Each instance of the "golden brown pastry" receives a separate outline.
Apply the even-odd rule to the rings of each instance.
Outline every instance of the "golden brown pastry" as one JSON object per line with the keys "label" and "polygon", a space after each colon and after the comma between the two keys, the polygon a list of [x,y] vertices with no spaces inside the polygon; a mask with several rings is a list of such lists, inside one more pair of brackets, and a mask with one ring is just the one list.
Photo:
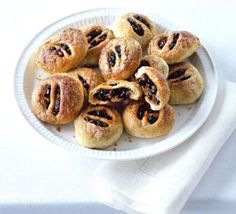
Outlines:
{"label": "golden brown pastry", "polygon": [[141,14],[133,13],[128,13],[121,16],[116,19],[113,25],[115,37],[129,37],[134,39],[138,41],[144,49],[149,42],[157,33],[157,29],[155,23],[154,23],[146,16]]}
{"label": "golden brown pastry", "polygon": [[161,136],[165,135],[169,133],[173,127],[175,122],[175,113],[173,109],[170,105],[166,104],[162,109],[157,111],[153,111],[150,107],[151,106],[143,101],[136,101],[126,106],[126,107],[122,115],[123,123],[125,129],[127,133],[135,137],[144,138],[152,138]]}
{"label": "golden brown pastry", "polygon": [[184,63],[181,63],[170,66],[170,72],[168,78],[168,82],[170,90],[170,98],[169,103],[172,104],[189,104],[194,102],[200,97],[202,93],[204,88],[204,84],[203,79],[197,68],[192,65],[193,64],[182,62]]}
{"label": "golden brown pastry", "polygon": [[77,65],[85,56],[87,52],[88,47],[87,40],[83,32],[78,29],[69,28],[63,30],[59,32],[44,43],[39,48],[36,55],[36,63],[39,68],[51,74],[58,73],[66,72]]}
{"label": "golden brown pastry", "polygon": [[82,111],[78,118],[74,121],[75,129],[75,134],[76,138],[81,145],[81,146],[91,148],[96,148],[100,149],[108,147],[115,143],[121,135],[123,131],[123,126],[121,118],[118,112],[117,113],[114,109],[103,106],[90,106]]}
{"label": "golden brown pastry", "polygon": [[168,83],[160,72],[154,68],[145,66],[142,66],[137,72],[135,76],[139,85],[141,86],[145,97],[146,102],[150,104],[152,110],[159,110],[165,106],[168,102],[170,93]]}
{"label": "golden brown pastry", "polygon": [[[142,67],[143,66],[147,66],[152,67],[156,69],[161,73],[162,73],[165,79],[168,77],[169,69],[169,67],[167,63],[161,58],[155,55],[147,55],[143,57],[142,58],[140,64],[138,68],[138,69]],[[131,78],[131,80],[134,80],[135,78],[136,71]]]}
{"label": "golden brown pastry", "polygon": [[87,54],[85,58],[80,64],[86,66],[94,66],[98,65],[98,62],[101,51],[111,39],[115,38],[113,32],[109,29],[102,25],[97,24],[93,24],[85,28],[84,29],[83,31],[86,36],[88,43],[88,50]]}
{"label": "golden brown pastry", "polygon": [[151,54],[156,55],[164,59],[168,64],[172,64],[181,62],[185,59],[193,54],[200,46],[200,42],[198,38],[192,34],[186,31],[173,31],[175,32],[167,33],[163,33],[159,35],[158,35],[151,40],[148,47],[148,53]]}
{"label": "golden brown pastry", "polygon": [[32,94],[32,109],[35,115],[42,121],[51,124],[64,124],[72,122],[77,116],[83,104],[84,98],[84,91],[81,82],[72,77],[70,77],[67,75],[53,75],[44,79],[38,80]]}
{"label": "golden brown pastry", "polygon": [[72,76],[79,80],[82,84],[84,88],[84,95],[86,101],[88,98],[88,96],[91,90],[102,83],[104,81],[102,77],[101,73],[93,69],[89,68],[77,68],[67,73],[67,74]]}
{"label": "golden brown pastry", "polygon": [[111,40],[102,50],[99,61],[99,67],[101,70],[104,80],[119,80],[128,79],[135,71],[138,67],[142,56],[142,50],[140,45],[136,40],[129,38],[118,38]]}
{"label": "golden brown pastry", "polygon": [[123,101],[127,99],[131,99],[136,100],[140,99],[142,95],[142,91],[138,84],[135,82],[130,82],[123,80],[110,80],[99,85],[92,90],[89,95],[89,102],[92,104],[96,105],[98,104],[103,105],[110,104]]}

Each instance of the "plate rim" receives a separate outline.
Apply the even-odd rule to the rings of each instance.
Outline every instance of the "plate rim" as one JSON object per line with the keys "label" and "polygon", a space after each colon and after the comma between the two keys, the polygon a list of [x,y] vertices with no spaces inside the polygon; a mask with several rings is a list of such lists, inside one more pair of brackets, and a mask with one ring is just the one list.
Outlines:
{"label": "plate rim", "polygon": [[[214,83],[215,87],[211,97],[212,97],[209,108],[207,109],[204,117],[199,119],[198,123],[195,127],[191,129],[192,131],[184,137],[172,144],[164,147],[160,150],[155,149],[155,144],[150,145],[146,147],[139,148],[121,151],[116,151],[96,150],[82,147],[76,144],[71,143],[60,137],[55,135],[45,127],[42,124],[33,114],[28,104],[24,95],[24,77],[25,69],[20,69],[24,64],[24,60],[27,60],[27,53],[35,40],[40,37],[41,34],[57,24],[62,22],[75,16],[93,12],[99,12],[101,13],[105,11],[115,11],[124,12],[129,10],[126,8],[100,8],[98,9],[93,9],[81,11],[68,16],[66,16],[50,24],[37,33],[26,46],[22,52],[19,58],[15,68],[14,81],[14,94],[19,108],[21,112],[25,118],[34,129],[42,136],[46,139],[55,144],[63,147],[72,151],[80,153],[80,155],[87,157],[92,158],[107,160],[118,160],[122,161],[140,159],[160,154],[172,149],[183,143],[195,133],[205,122],[209,116],[214,106],[216,99],[218,88],[218,73],[214,62],[207,48],[203,44],[201,47],[205,52],[210,63],[213,69],[214,77]],[[149,14],[158,18],[166,22],[170,27],[177,26],[171,22],[167,19],[153,13],[142,11],[145,14]],[[141,12],[141,11],[134,9],[129,11]],[[21,81],[22,86],[18,85]],[[20,100],[21,97],[24,100]]]}

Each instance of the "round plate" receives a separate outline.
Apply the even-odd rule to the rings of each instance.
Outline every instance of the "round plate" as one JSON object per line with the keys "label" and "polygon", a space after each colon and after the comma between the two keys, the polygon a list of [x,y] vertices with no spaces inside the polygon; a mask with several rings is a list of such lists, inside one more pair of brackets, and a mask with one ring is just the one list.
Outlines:
{"label": "round plate", "polygon": [[[62,19],[45,28],[31,41],[24,51],[20,58],[16,68],[15,79],[15,95],[20,108],[23,114],[30,124],[42,135],[51,142],[77,152],[81,155],[94,158],[117,160],[126,160],[142,158],[162,153],[175,147],[183,142],[197,131],[208,117],[213,107],[217,92],[217,74],[213,62],[206,49],[202,46],[189,59],[199,70],[203,77],[205,85],[204,93],[198,101],[190,105],[174,106],[177,113],[176,123],[172,131],[167,136],[150,139],[143,139],[131,137],[124,133],[117,144],[105,150],[95,150],[81,147],[74,137],[74,128],[73,123],[61,126],[59,131],[58,126],[47,125],[39,121],[34,115],[31,110],[31,95],[34,85],[35,76],[41,74],[35,64],[34,55],[35,51],[40,44],[60,29],[67,27],[79,27],[95,23],[103,24],[110,28],[116,16],[129,11],[122,9],[98,9],[78,13]],[[142,11],[136,11],[144,14],[150,17],[158,26],[161,31],[167,31],[178,30],[177,28],[165,20],[154,14],[147,13]]]}

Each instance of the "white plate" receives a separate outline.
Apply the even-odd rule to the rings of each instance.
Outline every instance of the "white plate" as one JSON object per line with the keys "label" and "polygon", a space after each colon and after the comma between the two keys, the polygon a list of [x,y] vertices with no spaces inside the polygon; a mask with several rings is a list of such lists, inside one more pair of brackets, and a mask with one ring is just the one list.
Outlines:
{"label": "white plate", "polygon": [[[94,23],[99,23],[110,27],[116,16],[129,11],[122,9],[98,9],[78,13],[62,19],[45,28],[31,41],[24,51],[20,58],[16,68],[15,79],[15,94],[20,108],[23,114],[30,124],[42,135],[51,142],[72,150],[77,152],[81,155],[94,158],[117,160],[126,160],[142,158],[162,153],[175,147],[183,142],[197,131],[207,118],[211,111],[214,104],[217,92],[217,74],[213,63],[206,49],[202,45],[195,54],[190,57],[190,61],[198,68],[204,78],[205,86],[204,92],[200,99],[195,103],[190,105],[174,107],[177,113],[176,123],[173,130],[167,136],[151,139],[140,139],[128,136],[124,133],[120,139],[116,146],[112,146],[106,150],[94,150],[81,147],[75,139],[73,123],[68,125],[61,126],[61,133],[56,130],[57,126],[46,125],[40,122],[34,115],[31,110],[31,94],[33,89],[35,77],[39,72],[34,62],[34,52],[41,43],[57,31],[65,27],[79,27]],[[142,11],[135,11],[145,14],[158,24],[159,28],[163,31],[178,30],[177,28],[165,20],[154,14],[147,13]]]}

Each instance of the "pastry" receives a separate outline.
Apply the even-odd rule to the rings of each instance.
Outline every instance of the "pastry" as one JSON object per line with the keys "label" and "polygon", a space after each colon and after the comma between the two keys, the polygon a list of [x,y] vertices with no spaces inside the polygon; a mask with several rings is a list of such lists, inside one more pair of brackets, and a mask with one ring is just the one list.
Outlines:
{"label": "pastry", "polygon": [[89,68],[78,68],[76,69],[71,71],[67,73],[67,74],[72,76],[79,80],[82,84],[84,88],[84,95],[86,101],[88,98],[88,96],[91,90],[103,82],[104,82],[103,77],[102,79],[101,73],[93,69]]}
{"label": "pastry", "polygon": [[84,91],[81,82],[73,78],[66,75],[53,75],[44,79],[38,80],[32,94],[32,109],[35,115],[42,121],[51,124],[64,124],[72,122],[77,116],[83,104],[84,98]]}
{"label": "pastry", "polygon": [[[156,69],[161,73],[162,73],[165,79],[168,77],[169,69],[168,64],[161,58],[155,55],[147,55],[143,57],[142,58],[140,64],[138,68],[138,69],[142,67],[143,66],[147,66],[152,67]],[[135,78],[136,71],[131,78],[131,80],[134,80]]]}
{"label": "pastry", "polygon": [[185,59],[193,54],[200,46],[200,42],[198,38],[192,34],[186,31],[173,31],[175,32],[167,33],[163,33],[159,35],[158,35],[151,40],[148,47],[148,53],[156,55],[162,58],[169,64],[173,64],[181,62]]}
{"label": "pastry", "polygon": [[90,105],[86,109],[82,111],[78,118],[76,118],[74,122],[75,130],[75,134],[76,138],[81,145],[81,146],[89,148],[95,148],[100,149],[108,147],[115,143],[121,135],[123,131],[123,126],[121,118],[119,114],[114,109],[103,106],[94,106]]}
{"label": "pastry", "polygon": [[120,80],[114,81],[116,80],[110,80],[99,85],[92,90],[89,95],[89,101],[90,103],[95,105],[99,104],[103,105],[110,104],[123,101],[127,99],[131,99],[136,100],[140,99],[142,95],[142,91],[138,84],[135,82],[129,82],[124,80]]}
{"label": "pastry", "polygon": [[135,76],[135,79],[136,77],[138,83],[142,88],[146,102],[150,104],[152,110],[159,110],[165,106],[168,102],[170,93],[167,81],[165,79],[161,73],[156,70],[157,69],[151,67],[143,66],[137,72]]}
{"label": "pastry", "polygon": [[143,48],[146,47],[149,42],[157,33],[157,29],[155,24],[146,16],[141,14],[133,13],[128,13],[121,16],[116,19],[113,25],[114,33],[116,37],[128,37],[132,38],[136,40],[140,43]]}
{"label": "pastry", "polygon": [[69,28],[61,31],[41,45],[38,50],[36,54],[36,63],[39,68],[51,74],[57,73],[61,73],[66,72],[77,65],[85,56],[87,52],[88,47],[87,40],[83,32],[78,29]]}
{"label": "pastry", "polygon": [[[43,78],[37,78],[32,94],[31,105],[33,112],[39,120],[48,124],[66,124],[74,122],[75,136],[79,144],[83,147],[95,149],[103,149],[115,144],[123,133],[123,129],[132,136],[142,138],[153,138],[166,135],[173,129],[176,118],[175,110],[169,105],[191,104],[199,99],[204,89],[204,83],[200,72],[190,63],[184,61],[200,47],[200,41],[196,36],[186,31],[176,31],[158,34],[158,26],[146,16],[138,13],[127,13],[116,18],[112,30],[100,24],[91,24],[79,29],[69,27],[58,31],[40,46],[34,56],[35,62],[38,68],[50,74]],[[148,54],[142,57],[143,51]]]}
{"label": "pastry", "polygon": [[119,38],[109,41],[108,43],[102,50],[99,61],[99,67],[101,70],[104,80],[121,80],[128,79],[135,71],[138,67],[142,56],[142,50],[140,45],[136,40],[129,38]]}
{"label": "pastry", "polygon": [[115,38],[113,32],[109,29],[102,25],[97,24],[93,24],[85,28],[84,29],[83,31],[87,39],[88,45],[88,50],[87,54],[85,58],[80,64],[86,67],[87,66],[94,66],[98,65],[98,62],[101,51],[111,39]]}
{"label": "pastry", "polygon": [[124,110],[124,111],[122,115],[123,123],[125,129],[127,133],[135,137],[146,138],[152,138],[161,136],[165,135],[169,133],[173,127],[175,122],[175,113],[173,109],[170,105],[166,104],[161,110],[155,111],[151,109],[149,104],[143,101],[135,101],[127,106]]}
{"label": "pastry", "polygon": [[194,102],[200,97],[202,93],[204,88],[204,84],[203,79],[197,68],[192,65],[193,64],[182,62],[184,63],[181,63],[170,66],[170,72],[168,78],[168,82],[170,90],[170,98],[169,103],[172,104],[189,104]]}

